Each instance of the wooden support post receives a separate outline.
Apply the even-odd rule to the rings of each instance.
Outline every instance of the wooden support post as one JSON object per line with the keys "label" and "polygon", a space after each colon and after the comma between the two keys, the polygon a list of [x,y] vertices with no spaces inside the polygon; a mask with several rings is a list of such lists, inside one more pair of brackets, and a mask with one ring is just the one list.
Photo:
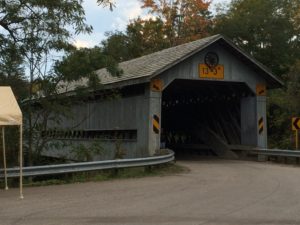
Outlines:
{"label": "wooden support post", "polygon": [[19,142],[20,146],[19,145],[20,149],[19,152],[20,156],[19,154],[20,166],[20,183],[19,181],[20,189],[20,199],[23,199],[24,198],[23,193],[23,145],[22,147],[23,139],[23,128],[21,124],[20,126],[20,144]]}
{"label": "wooden support post", "polygon": [[8,190],[7,173],[7,169],[6,158],[6,150],[5,135],[5,129],[3,125],[2,130],[2,137],[3,153],[3,158],[4,172],[5,186],[5,190]]}

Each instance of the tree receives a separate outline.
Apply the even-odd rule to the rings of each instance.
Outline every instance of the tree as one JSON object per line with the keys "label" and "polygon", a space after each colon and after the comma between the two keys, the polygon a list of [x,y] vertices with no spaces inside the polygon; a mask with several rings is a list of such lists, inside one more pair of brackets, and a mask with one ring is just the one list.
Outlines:
{"label": "tree", "polygon": [[122,72],[117,66],[117,62],[113,60],[113,57],[104,53],[102,48],[96,46],[92,48],[73,49],[66,54],[62,59],[55,62],[54,69],[54,74],[58,77],[59,81],[61,80],[69,82],[73,81],[77,81],[83,77],[94,79],[96,79],[91,76],[95,75],[95,71],[101,68],[106,67],[110,74],[114,76],[120,76]]}
{"label": "tree", "polygon": [[170,40],[170,46],[172,46],[199,39],[207,36],[210,34],[210,30],[212,23],[211,16],[211,12],[209,11],[210,1],[200,0],[176,0],[172,1],[162,0],[141,0],[143,4],[142,7],[149,10],[150,15],[157,19],[160,19],[164,24],[164,31],[165,39]]}
{"label": "tree", "polygon": [[[72,36],[81,33],[91,33],[92,27],[86,24],[84,10],[82,6],[83,0],[19,0],[15,1],[0,1],[0,27],[4,30],[0,34],[0,42],[1,46],[10,46],[20,58],[20,65],[27,68],[29,74],[28,95],[29,103],[42,95],[51,94],[55,93],[55,87],[59,80],[52,72],[49,68],[49,62],[53,60],[52,56],[59,52],[63,52],[72,48],[69,43]],[[33,143],[35,138],[34,127],[38,120],[37,116],[33,117],[33,111],[32,104],[26,104],[25,113],[27,130],[25,133],[28,152],[28,157],[29,165],[32,165]],[[108,5],[112,9],[113,5],[112,1],[108,0],[96,0],[101,5]],[[8,54],[5,48],[0,48],[0,55],[4,56]],[[44,102],[44,106],[50,107],[49,111],[53,110],[53,105]]]}
{"label": "tree", "polygon": [[5,44],[7,45],[2,45],[1,48],[2,51],[5,51],[5,54],[0,54],[0,84],[3,85],[12,86],[13,91],[16,97],[19,101],[27,97],[28,92],[27,90],[28,86],[28,82],[26,80],[24,68],[22,65],[22,58],[18,53],[14,47],[9,43]]}
{"label": "tree", "polygon": [[102,42],[104,53],[110,55],[120,62],[158,51],[173,46],[202,38],[210,35],[212,23],[212,18],[208,9],[210,5],[210,1],[196,0],[178,0],[174,1],[158,0],[141,0],[142,4],[142,7],[148,10],[149,18],[146,19],[138,18],[129,23],[125,32],[115,32],[107,33],[107,39]]}
{"label": "tree", "polygon": [[109,55],[119,62],[128,60],[132,58],[134,53],[129,50],[133,40],[130,40],[128,36],[122,32],[118,31],[114,32],[108,32],[106,33],[107,39],[103,41],[102,40],[103,52],[105,55]]}
{"label": "tree", "polygon": [[72,81],[80,79],[83,76],[85,76],[95,71],[96,70],[105,66],[105,61],[103,53],[99,47],[95,47],[93,48],[87,48],[75,49],[71,51],[60,60],[56,61],[54,68],[56,74],[62,77],[63,80],[68,81]]}
{"label": "tree", "polygon": [[300,75],[300,59],[298,59],[294,66],[291,68],[289,73],[285,75],[286,84],[283,89],[277,90],[272,91],[271,98],[270,96],[268,104],[269,128],[269,139],[270,147],[280,148],[285,149],[293,149],[294,146],[291,140],[294,139],[294,135],[291,131],[291,118],[300,115]]}
{"label": "tree", "polygon": [[132,42],[129,51],[137,52],[136,56],[146,55],[172,46],[170,41],[167,37],[165,33],[165,24],[160,18],[144,20],[139,18],[134,21],[128,25],[127,29],[127,33],[128,37]]}
{"label": "tree", "polygon": [[228,11],[224,10],[219,14],[217,15],[215,23],[215,32],[224,34],[233,40],[236,44],[244,49],[270,68],[276,74],[281,75],[288,72],[289,69],[300,55],[299,9],[300,7],[300,2],[297,0],[266,0],[262,1],[258,0],[234,0],[230,3]]}
{"label": "tree", "polygon": [[138,18],[132,22],[128,25],[125,33],[121,32],[113,32],[107,33],[108,38],[102,42],[104,54],[111,56],[119,62],[128,60],[139,57],[146,54],[161,50],[165,48],[170,47],[170,43],[168,39],[166,39],[163,31],[164,27],[163,21],[159,19],[153,20],[154,19],[144,20]]}
{"label": "tree", "polygon": [[[42,151],[50,147],[60,148],[64,146],[64,143],[57,141],[54,135],[43,135],[50,130],[59,131],[62,124],[67,119],[72,119],[76,116],[72,110],[74,106],[84,104],[95,96],[93,94],[96,90],[98,93],[97,98],[111,98],[117,94],[117,91],[109,91],[99,94],[102,86],[99,78],[95,71],[104,67],[114,76],[120,76],[122,72],[117,66],[116,62],[109,56],[104,55],[100,47],[91,48],[73,49],[65,56],[60,60],[56,61],[52,73],[43,79],[36,81],[35,85],[38,86],[37,96],[44,96],[33,103],[34,110],[33,127],[34,143],[33,141],[35,151],[34,160],[37,164],[41,161],[40,158]],[[87,148],[83,148],[83,145],[73,149],[77,156],[81,155],[86,157],[93,153],[94,154],[99,153],[101,149],[92,144],[91,149]],[[88,83],[77,87],[70,93],[65,94],[60,91],[67,87],[69,83],[78,81],[84,78]],[[80,123],[76,124],[72,124],[72,127],[68,127],[69,131],[65,130],[63,135],[70,135],[70,132],[86,121],[87,117],[83,117]],[[84,160],[91,159],[89,157]]]}
{"label": "tree", "polygon": [[300,111],[299,104],[299,93],[298,89],[300,84],[299,75],[300,69],[299,65],[300,51],[300,23],[299,16],[300,2],[297,0],[234,0],[228,5],[228,10],[224,9],[219,12],[215,19],[215,23],[214,32],[224,34],[232,39],[238,45],[250,53],[261,62],[272,70],[275,74],[280,76],[285,82],[285,87],[279,90],[270,91],[268,99],[268,110],[269,146],[280,148],[291,148],[290,125],[290,120],[293,115],[299,115]]}
{"label": "tree", "polygon": [[112,11],[115,6],[115,5],[114,1],[110,0],[97,0],[98,4],[100,5],[104,5],[104,7],[109,6],[110,10]]}
{"label": "tree", "polygon": [[[0,26],[4,30],[0,34],[0,62],[7,64],[6,56],[13,52],[18,60],[13,60],[12,64],[18,61],[18,67],[26,65],[29,69],[30,77],[30,83],[34,82],[35,77],[40,78],[45,72],[41,71],[41,68],[46,66],[49,55],[61,51],[73,49],[69,43],[70,39],[74,34],[78,34],[83,32],[90,33],[93,28],[85,23],[85,14],[82,6],[83,0],[58,0],[54,1],[48,0],[20,0],[16,1],[0,1]],[[111,10],[115,6],[112,0],[96,0],[100,5],[109,6]]]}

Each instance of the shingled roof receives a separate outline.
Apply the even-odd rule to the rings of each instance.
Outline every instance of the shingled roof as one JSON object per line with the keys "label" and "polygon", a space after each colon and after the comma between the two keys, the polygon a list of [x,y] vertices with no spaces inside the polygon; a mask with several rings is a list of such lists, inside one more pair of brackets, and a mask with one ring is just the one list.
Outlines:
{"label": "shingled roof", "polygon": [[135,79],[143,77],[149,77],[154,76],[160,73],[166,69],[183,60],[198,51],[211,42],[219,37],[219,35],[215,35],[210,37],[191,42],[166,49],[147,55],[128,61],[123,62],[118,65],[125,72],[119,77],[113,77],[108,73],[106,69],[101,69],[97,71],[97,73],[101,79],[102,84],[107,84],[121,81],[131,79]]}
{"label": "shingled roof", "polygon": [[[212,36],[194,41],[166,49],[147,55],[138,58],[123,62],[119,63],[119,68],[123,70],[123,74],[120,77],[112,76],[105,68],[97,70],[96,73],[99,77],[102,84],[106,85],[118,83],[120,86],[125,85],[125,82],[132,81],[131,83],[136,83],[149,82],[151,78],[159,74],[175,65],[198,52],[217,41],[222,40],[229,46],[230,46],[237,52],[247,59],[249,63],[253,65],[260,70],[264,74],[266,79],[271,82],[273,87],[277,87],[282,85],[282,82],[278,79],[265,67],[221,35]],[[84,78],[78,81],[69,83],[62,92],[66,92],[74,90],[78,86],[84,86],[87,84],[87,80],[88,79]]]}

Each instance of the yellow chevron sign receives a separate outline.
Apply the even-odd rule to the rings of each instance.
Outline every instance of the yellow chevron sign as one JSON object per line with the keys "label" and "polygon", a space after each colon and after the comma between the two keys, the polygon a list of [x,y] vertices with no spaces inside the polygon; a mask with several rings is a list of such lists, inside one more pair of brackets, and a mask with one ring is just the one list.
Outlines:
{"label": "yellow chevron sign", "polygon": [[264,130],[264,122],[263,117],[261,117],[258,122],[258,130],[259,134],[262,134]]}
{"label": "yellow chevron sign", "polygon": [[153,121],[152,119],[153,129],[154,133],[159,134],[160,126],[160,121],[158,116],[157,115],[153,115]]}
{"label": "yellow chevron sign", "polygon": [[296,131],[299,130],[300,130],[300,117],[293,117],[292,120],[292,130]]}

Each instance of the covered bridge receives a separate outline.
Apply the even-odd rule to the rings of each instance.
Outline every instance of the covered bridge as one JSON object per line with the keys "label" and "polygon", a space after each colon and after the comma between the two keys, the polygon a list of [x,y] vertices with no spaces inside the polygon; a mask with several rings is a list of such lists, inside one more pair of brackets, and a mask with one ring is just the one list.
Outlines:
{"label": "covered bridge", "polygon": [[[161,148],[165,147],[173,149],[198,148],[208,148],[221,157],[232,157],[231,146],[250,146],[267,148],[266,90],[280,87],[283,83],[278,79],[265,67],[221,35],[216,35],[170,48],[128,61],[120,63],[119,67],[125,72],[119,77],[113,77],[104,69],[99,69],[97,73],[105,89],[120,89],[120,97],[111,100],[98,98],[79,105],[74,105],[72,110],[76,116],[71,119],[65,119],[60,129],[73,129],[75,134],[68,137],[55,137],[58,139],[86,143],[94,139],[101,140],[108,151],[106,158],[113,157],[115,149],[115,140],[119,140],[126,153],[125,157],[131,158],[152,155]],[[76,86],[85,85],[86,81],[82,79],[80,82],[70,83],[63,92],[73,91]]]}

